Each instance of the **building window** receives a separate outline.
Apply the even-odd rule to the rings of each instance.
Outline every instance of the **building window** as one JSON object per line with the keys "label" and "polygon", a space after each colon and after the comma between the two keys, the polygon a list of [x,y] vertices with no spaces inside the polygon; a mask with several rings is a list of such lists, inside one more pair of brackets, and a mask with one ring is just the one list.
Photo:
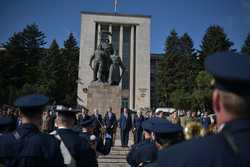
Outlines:
{"label": "building window", "polygon": [[128,108],[129,104],[128,106],[129,102],[128,98],[122,98],[122,105],[121,103],[122,108]]}

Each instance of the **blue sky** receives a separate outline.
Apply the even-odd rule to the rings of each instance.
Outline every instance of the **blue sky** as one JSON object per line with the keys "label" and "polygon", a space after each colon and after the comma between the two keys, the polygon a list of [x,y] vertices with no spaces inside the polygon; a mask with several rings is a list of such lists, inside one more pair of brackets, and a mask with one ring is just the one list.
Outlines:
{"label": "blue sky", "polygon": [[[234,48],[239,49],[243,43],[247,35],[250,31],[250,0],[118,0],[118,12],[132,14],[143,14],[152,16],[151,35],[151,53],[163,53],[165,38],[173,28],[181,35],[186,32],[193,38],[195,49],[199,49],[199,45],[207,27],[214,24],[217,24],[223,27],[228,36],[234,43]],[[37,23],[40,29],[45,33],[48,44],[55,38],[62,47],[63,41],[67,38],[69,33],[73,32],[79,43],[80,31],[80,12],[83,11],[108,12],[113,12],[113,0],[0,0],[0,18],[1,22],[0,31],[0,43],[6,42],[11,35],[15,32],[20,31],[28,24]]]}

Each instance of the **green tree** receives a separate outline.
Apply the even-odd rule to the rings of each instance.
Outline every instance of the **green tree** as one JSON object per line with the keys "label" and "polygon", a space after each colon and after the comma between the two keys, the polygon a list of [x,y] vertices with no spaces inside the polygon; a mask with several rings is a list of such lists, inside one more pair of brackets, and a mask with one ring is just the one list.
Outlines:
{"label": "green tree", "polygon": [[181,56],[179,59],[178,72],[180,75],[180,84],[180,88],[184,89],[187,92],[191,93],[193,90],[195,83],[195,78],[200,70],[201,68],[199,64],[200,64],[194,49],[193,46],[193,42],[190,36],[186,33],[185,32],[181,38],[180,37],[181,49]]}
{"label": "green tree", "polygon": [[79,55],[79,47],[77,46],[77,42],[74,36],[73,37],[73,33],[70,33],[68,38],[64,43],[64,47],[62,50],[63,57],[64,61],[64,66],[63,70],[64,78],[63,77],[65,84],[64,89],[65,93],[65,97],[63,101],[64,104],[72,105],[76,105],[77,93],[77,85],[78,75]]}
{"label": "green tree", "polygon": [[221,51],[226,51],[231,50],[232,45],[233,47],[233,42],[231,42],[227,35],[224,31],[223,28],[217,25],[212,25],[214,26],[211,26],[207,29],[205,34],[202,40],[201,46],[200,57],[201,62],[203,63],[205,58],[209,55],[216,52]]}
{"label": "green tree", "polygon": [[204,71],[200,71],[195,80],[196,85],[196,89],[193,91],[191,105],[192,106],[191,108],[195,110],[206,111],[212,110],[211,107],[211,93],[212,95],[211,83],[213,79],[213,78],[211,75]]}
{"label": "green tree", "polygon": [[183,89],[177,89],[171,93],[170,100],[173,105],[174,108],[177,109],[182,110],[186,110],[190,109],[191,103],[191,98],[192,98],[190,93],[189,93]]}
{"label": "green tree", "polygon": [[49,48],[47,49],[46,54],[40,62],[40,68],[41,72],[39,84],[41,90],[42,89],[50,98],[50,102],[59,101],[64,98],[63,87],[61,83],[62,83],[63,77],[62,72],[64,68],[63,63],[64,63],[60,48],[56,40],[54,39],[51,44]]}
{"label": "green tree", "polygon": [[179,50],[180,45],[180,41],[178,35],[175,30],[173,30],[169,33],[171,34],[166,38],[165,47],[165,53],[164,57],[160,60],[159,65],[158,77],[159,77],[158,83],[157,87],[158,87],[157,93],[159,97],[160,105],[169,105],[169,97],[171,93],[175,86],[174,83],[175,79],[174,75],[176,72],[175,63],[177,60],[177,55],[179,55],[180,49]]}
{"label": "green tree", "polygon": [[249,55],[250,55],[250,32],[247,36],[247,37],[241,49],[241,52],[245,53]]}
{"label": "green tree", "polygon": [[186,99],[190,99],[186,96],[191,96],[192,91],[194,86],[194,81],[196,76],[198,72],[198,69],[196,55],[193,48],[193,42],[190,36],[186,32],[183,36],[179,37],[175,31],[172,31],[166,40],[166,47],[165,52],[166,50],[165,57],[160,61],[159,72],[159,85],[158,83],[159,98],[162,105],[173,105],[179,108],[184,108],[188,106],[179,105],[177,96],[183,100],[180,94],[184,93]]}
{"label": "green tree", "polygon": [[28,84],[33,85],[37,83],[39,76],[39,62],[41,58],[44,54],[43,53],[43,47],[45,43],[45,35],[41,32],[36,24],[31,24],[33,25],[28,25],[20,32],[15,33],[11,36],[7,42],[3,44],[3,47],[6,48],[6,53],[1,59],[1,76],[3,80],[2,83],[3,87],[0,88],[6,92],[3,94],[8,95],[4,98],[7,99],[4,103],[10,103],[19,95],[23,93],[22,89],[25,87],[23,86]]}

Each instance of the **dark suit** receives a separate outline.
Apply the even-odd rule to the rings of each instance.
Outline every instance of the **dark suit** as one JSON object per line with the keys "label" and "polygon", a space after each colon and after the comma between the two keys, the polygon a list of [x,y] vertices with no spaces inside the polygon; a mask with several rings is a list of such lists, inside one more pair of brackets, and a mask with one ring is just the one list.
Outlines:
{"label": "dark suit", "polygon": [[87,140],[85,140],[78,135],[80,134],[70,129],[57,129],[56,131],[60,136],[62,140],[72,156],[73,156],[76,162],[77,167],[84,166],[94,167],[98,166],[94,150],[91,149],[89,144]]}
{"label": "dark suit", "polygon": [[42,167],[46,166],[51,167],[60,167],[64,166],[62,156],[60,150],[59,141],[52,136],[45,134],[41,133],[38,128],[34,125],[30,124],[24,124],[18,127],[16,131],[12,133],[0,136],[0,159],[3,158],[6,163],[7,167],[13,166],[14,167]]}
{"label": "dark suit", "polygon": [[85,121],[86,120],[90,119],[90,117],[92,117],[87,114],[83,116],[82,113],[80,116],[79,114],[78,120],[78,124],[80,127],[80,123]]}
{"label": "dark suit", "polygon": [[211,121],[209,117],[205,117],[201,119],[201,122],[204,128],[207,129],[208,129],[210,124],[211,124]]}
{"label": "dark suit", "polygon": [[114,113],[110,114],[112,115],[110,117],[108,113],[106,113],[104,119],[104,124],[106,127],[106,132],[112,135],[114,128],[116,128],[117,122],[117,121],[116,117]]}
{"label": "dark suit", "polygon": [[131,131],[132,125],[132,120],[130,114],[127,114],[127,118],[124,114],[123,112],[120,117],[119,124],[121,136],[121,142],[122,146],[128,146],[129,134],[130,129]]}
{"label": "dark suit", "polygon": [[143,130],[142,125],[141,127],[143,121],[145,120],[144,116],[142,114],[139,118],[137,114],[134,118],[133,123],[133,125],[135,129],[135,142],[136,144],[142,141],[143,135],[142,137]]}
{"label": "dark suit", "polygon": [[95,136],[100,137],[101,129],[103,125],[103,120],[101,114],[96,115],[94,114],[91,116],[95,118],[94,123],[95,129],[94,130],[94,134]]}
{"label": "dark suit", "polygon": [[182,167],[201,167],[199,166],[208,167],[250,167],[250,156],[249,152],[250,148],[250,120],[236,120],[226,124],[222,131],[218,134],[199,139],[184,142],[163,150],[159,154],[158,166],[161,167],[165,166]]}

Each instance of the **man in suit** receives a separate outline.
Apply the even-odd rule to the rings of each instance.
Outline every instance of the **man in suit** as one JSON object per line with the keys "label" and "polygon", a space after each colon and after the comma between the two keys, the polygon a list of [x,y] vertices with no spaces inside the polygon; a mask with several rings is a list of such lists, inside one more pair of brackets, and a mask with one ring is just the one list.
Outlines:
{"label": "man in suit", "polygon": [[157,167],[169,166],[176,167],[196,167],[200,166],[207,167],[245,167],[250,166],[250,159],[249,155],[250,145],[250,69],[250,56],[239,53],[227,52],[219,52],[208,56],[205,62],[205,67],[208,72],[213,75],[215,79],[213,84],[214,88],[212,98],[213,109],[216,114],[217,126],[219,127],[217,134],[208,136],[200,139],[195,139],[178,144],[170,148],[164,150],[159,158]]}
{"label": "man in suit", "polygon": [[55,136],[61,143],[61,150],[64,160],[64,164],[70,166],[78,167],[82,166],[97,167],[97,161],[95,153],[95,151],[91,149],[91,148],[87,140],[85,140],[81,137],[80,137],[78,132],[72,130],[73,125],[74,127],[75,116],[78,111],[70,108],[62,107],[60,107],[56,109],[56,117],[57,115],[56,121],[58,129],[52,132],[51,135]]}
{"label": "man in suit", "polygon": [[135,144],[136,144],[142,141],[143,138],[142,134],[143,132],[142,123],[145,119],[143,115],[142,114],[141,110],[138,110],[137,113],[134,118],[133,123],[133,129],[134,127],[133,131],[135,132]]}
{"label": "man in suit", "polygon": [[90,117],[89,113],[88,115],[88,110],[87,109],[83,107],[82,109],[82,113],[78,116],[78,125],[80,128],[80,122],[85,121],[83,120],[88,120]]}
{"label": "man in suit", "polygon": [[121,137],[121,146],[124,147],[128,147],[129,133],[130,129],[131,131],[132,125],[132,119],[130,114],[129,113],[127,108],[124,108],[122,113],[121,114],[119,121],[119,125]]}
{"label": "man in suit", "polygon": [[205,110],[204,115],[201,120],[201,122],[203,126],[206,130],[208,129],[210,124],[211,124],[211,121],[209,117],[208,116],[208,112],[206,111]]}
{"label": "man in suit", "polygon": [[107,110],[107,111],[104,117],[104,127],[106,130],[105,134],[106,133],[111,134],[113,140],[112,144],[113,143],[114,146],[115,136],[117,126],[117,122],[116,115],[112,112],[112,108],[110,106]]}
{"label": "man in suit", "polygon": [[98,109],[94,109],[94,114],[92,116],[94,119],[94,128],[95,126],[94,132],[95,136],[99,137],[103,137],[101,135],[101,131],[103,127],[103,121],[101,113],[100,115]]}
{"label": "man in suit", "polygon": [[20,109],[22,124],[14,132],[3,135],[0,136],[0,159],[2,159],[7,167],[42,167],[46,166],[51,167],[64,167],[63,160],[60,150],[60,142],[56,139],[50,135],[41,133],[40,130],[42,122],[42,113],[46,110],[46,106],[49,100],[46,96],[35,94],[23,96],[17,99],[14,104]]}

